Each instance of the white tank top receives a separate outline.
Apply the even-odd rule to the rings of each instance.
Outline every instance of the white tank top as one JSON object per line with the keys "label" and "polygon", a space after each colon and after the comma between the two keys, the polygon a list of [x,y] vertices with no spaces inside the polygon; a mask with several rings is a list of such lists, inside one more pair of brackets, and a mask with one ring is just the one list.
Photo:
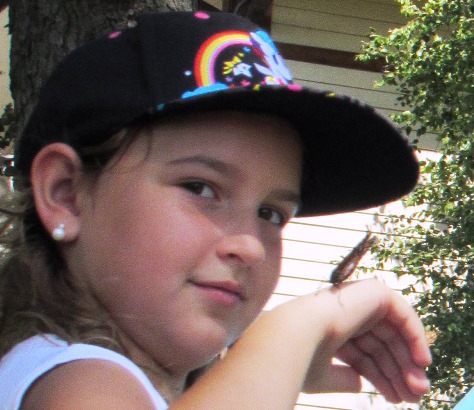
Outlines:
{"label": "white tank top", "polygon": [[25,394],[29,388],[39,377],[59,365],[77,360],[92,359],[106,360],[117,364],[128,370],[144,387],[157,410],[164,410],[168,408],[167,404],[141,369],[130,360],[124,356],[110,350],[97,346],[85,344],[69,344],[55,336],[46,334],[32,337],[17,345],[0,360],[0,410],[18,410]]}

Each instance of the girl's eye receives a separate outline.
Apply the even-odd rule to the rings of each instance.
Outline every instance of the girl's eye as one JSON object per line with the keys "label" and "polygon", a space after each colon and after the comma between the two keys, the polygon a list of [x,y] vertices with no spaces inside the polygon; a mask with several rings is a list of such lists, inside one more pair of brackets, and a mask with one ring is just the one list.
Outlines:
{"label": "girl's eye", "polygon": [[198,196],[204,197],[207,198],[212,198],[216,197],[216,193],[215,193],[214,189],[207,184],[202,182],[194,181],[192,182],[188,182],[181,184],[182,187],[187,190]]}
{"label": "girl's eye", "polygon": [[280,227],[284,226],[286,222],[286,219],[282,212],[276,210],[269,207],[263,207],[259,209],[258,214],[259,217],[271,223]]}

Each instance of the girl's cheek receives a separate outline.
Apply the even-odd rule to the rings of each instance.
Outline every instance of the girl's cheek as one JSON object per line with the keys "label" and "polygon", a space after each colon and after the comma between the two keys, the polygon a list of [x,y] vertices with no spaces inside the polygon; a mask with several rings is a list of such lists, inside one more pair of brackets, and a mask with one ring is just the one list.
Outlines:
{"label": "girl's cheek", "polygon": [[267,257],[265,263],[267,263],[266,267],[265,272],[261,273],[262,276],[261,281],[266,283],[265,289],[266,287],[267,292],[271,294],[276,286],[278,281],[280,277],[281,267],[281,252],[275,252],[274,254],[270,253]]}

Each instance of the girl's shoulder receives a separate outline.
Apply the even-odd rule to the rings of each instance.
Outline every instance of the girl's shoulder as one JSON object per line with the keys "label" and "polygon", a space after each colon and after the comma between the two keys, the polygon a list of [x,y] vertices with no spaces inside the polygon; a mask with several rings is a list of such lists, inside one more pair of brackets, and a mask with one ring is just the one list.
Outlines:
{"label": "girl's shoulder", "polygon": [[22,410],[48,409],[52,410],[73,409],[107,409],[128,410],[133,409],[156,410],[155,406],[139,381],[125,369],[121,366],[107,360],[90,359],[70,362],[55,368],[36,381],[25,394],[21,407]]}
{"label": "girl's shoulder", "polygon": [[12,409],[54,408],[64,408],[65,403],[73,403],[78,406],[87,406],[87,408],[134,408],[167,409],[166,403],[153,386],[142,370],[127,358],[113,351],[96,346],[84,344],[69,344],[52,335],[39,335],[20,343],[4,356],[0,362],[0,403],[9,405],[5,408]]}

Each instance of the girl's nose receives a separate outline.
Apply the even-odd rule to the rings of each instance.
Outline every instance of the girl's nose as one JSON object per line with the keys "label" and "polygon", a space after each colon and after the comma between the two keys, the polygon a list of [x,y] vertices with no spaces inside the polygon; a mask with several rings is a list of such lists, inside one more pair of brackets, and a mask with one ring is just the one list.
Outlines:
{"label": "girl's nose", "polygon": [[218,257],[227,262],[234,263],[242,266],[243,267],[250,267],[264,260],[266,255],[265,249],[261,241],[255,235],[239,233],[241,234],[233,234],[222,237],[217,248]]}

